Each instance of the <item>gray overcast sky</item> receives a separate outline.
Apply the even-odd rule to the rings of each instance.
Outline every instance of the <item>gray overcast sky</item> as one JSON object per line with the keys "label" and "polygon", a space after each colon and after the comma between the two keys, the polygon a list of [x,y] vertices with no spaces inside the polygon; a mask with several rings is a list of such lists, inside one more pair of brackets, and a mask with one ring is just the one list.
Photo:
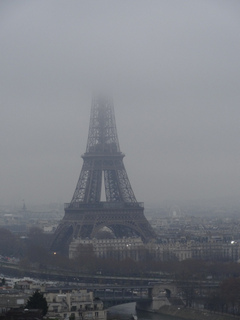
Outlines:
{"label": "gray overcast sky", "polygon": [[147,204],[160,204],[166,200],[174,201],[210,198],[239,198],[240,182],[240,151],[239,146],[240,124],[240,0],[226,0],[145,0],[87,1],[37,0],[16,1],[0,0],[0,141],[1,155],[0,178],[0,204],[11,204],[22,205],[22,198],[28,204],[58,202],[70,202],[83,164],[81,157],[86,148],[92,92],[96,90],[105,92],[114,98],[116,120],[121,150],[126,154],[124,161],[127,172],[138,201],[143,201]]}

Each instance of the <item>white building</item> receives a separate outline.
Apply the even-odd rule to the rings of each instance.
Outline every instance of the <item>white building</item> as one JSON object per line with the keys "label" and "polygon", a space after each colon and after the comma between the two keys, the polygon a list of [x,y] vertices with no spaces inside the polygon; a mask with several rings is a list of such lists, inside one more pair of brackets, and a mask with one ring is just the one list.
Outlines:
{"label": "white building", "polygon": [[85,239],[77,238],[72,241],[69,247],[69,258],[75,258],[78,253],[79,246],[87,245],[92,246],[94,254],[98,257],[105,258],[113,257],[119,260],[122,260],[129,257],[135,260],[139,260],[139,254],[144,245],[140,237],[133,238],[109,239]]}
{"label": "white building", "polygon": [[54,317],[60,319],[66,319],[73,318],[76,320],[107,320],[107,311],[103,309],[103,303],[101,300],[93,298],[93,292],[87,292],[87,290],[80,290],[78,291],[74,291],[66,293],[47,293],[44,295],[47,301],[48,305],[48,312],[47,317]]}

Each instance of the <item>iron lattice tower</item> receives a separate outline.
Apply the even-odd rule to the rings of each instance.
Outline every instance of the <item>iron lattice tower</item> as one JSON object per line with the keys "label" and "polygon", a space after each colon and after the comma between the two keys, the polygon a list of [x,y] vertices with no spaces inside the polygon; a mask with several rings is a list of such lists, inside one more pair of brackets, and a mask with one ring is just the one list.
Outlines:
{"label": "iron lattice tower", "polygon": [[[108,227],[113,233],[116,238],[140,236],[145,243],[155,237],[152,227],[144,216],[144,210],[143,203],[137,202],[126,172],[123,161],[124,155],[120,150],[116,126],[113,104],[112,100],[104,97],[95,97],[92,102],[89,131],[86,152],[82,157],[84,161],[80,175],[71,203],[65,204],[65,215],[57,228],[52,246],[52,250],[67,250],[69,244],[73,238],[94,238],[103,227]],[[106,201],[101,201],[101,192],[104,184]]]}

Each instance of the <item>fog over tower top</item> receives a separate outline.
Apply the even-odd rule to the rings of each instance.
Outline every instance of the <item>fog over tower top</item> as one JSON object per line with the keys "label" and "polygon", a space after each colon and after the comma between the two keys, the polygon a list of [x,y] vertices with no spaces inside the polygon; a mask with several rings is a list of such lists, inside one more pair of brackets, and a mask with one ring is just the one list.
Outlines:
{"label": "fog over tower top", "polygon": [[112,154],[113,153],[120,152],[119,142],[118,139],[115,119],[113,101],[112,99],[104,96],[95,96],[92,102],[88,140],[87,144],[86,153],[108,153]]}

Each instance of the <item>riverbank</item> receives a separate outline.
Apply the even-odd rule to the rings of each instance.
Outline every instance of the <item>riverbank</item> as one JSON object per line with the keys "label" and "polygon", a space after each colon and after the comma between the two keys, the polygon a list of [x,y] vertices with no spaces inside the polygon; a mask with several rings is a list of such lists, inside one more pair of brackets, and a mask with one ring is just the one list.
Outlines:
{"label": "riverbank", "polygon": [[181,317],[179,318],[190,320],[206,320],[204,319],[213,320],[240,320],[240,316],[235,316],[217,313],[210,312],[206,310],[200,310],[188,308],[180,308],[172,306],[164,306],[160,308],[158,313],[174,316]]}

